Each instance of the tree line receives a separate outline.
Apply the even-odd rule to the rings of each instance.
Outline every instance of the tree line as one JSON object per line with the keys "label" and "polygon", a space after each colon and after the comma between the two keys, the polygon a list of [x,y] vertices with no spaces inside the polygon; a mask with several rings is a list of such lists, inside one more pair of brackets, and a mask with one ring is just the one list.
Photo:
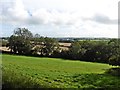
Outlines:
{"label": "tree line", "polygon": [[8,42],[9,42],[7,46],[9,47],[12,53],[14,53],[26,55],[43,56],[51,57],[68,59],[77,60],[93,62],[108,63],[112,65],[120,66],[120,39],[113,39],[106,41],[96,41],[92,40],[92,41],[87,40],[79,41],[77,40],[72,42],[72,43],[68,50],[62,50],[59,45],[59,42],[54,38],[42,37],[38,34],[33,35],[28,29],[24,28],[17,28],[16,30],[15,28],[13,35],[10,36]]}

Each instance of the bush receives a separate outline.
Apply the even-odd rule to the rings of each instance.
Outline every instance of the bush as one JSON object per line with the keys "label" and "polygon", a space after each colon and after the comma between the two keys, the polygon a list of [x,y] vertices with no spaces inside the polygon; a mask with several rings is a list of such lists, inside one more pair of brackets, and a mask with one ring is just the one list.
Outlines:
{"label": "bush", "polygon": [[1,45],[6,47],[8,43],[7,41],[2,40],[2,42],[0,42],[1,43],[3,44],[0,44]]}
{"label": "bush", "polygon": [[110,74],[114,76],[120,76],[120,68],[119,67],[117,68],[112,68],[107,70],[106,73]]}

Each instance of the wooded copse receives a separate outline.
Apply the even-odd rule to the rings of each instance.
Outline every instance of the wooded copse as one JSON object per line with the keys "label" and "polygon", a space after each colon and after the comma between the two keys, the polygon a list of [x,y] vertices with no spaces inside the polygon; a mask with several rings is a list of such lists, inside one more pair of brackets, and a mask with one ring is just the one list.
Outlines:
{"label": "wooded copse", "polygon": [[7,45],[10,49],[12,53],[14,53],[26,55],[42,56],[63,58],[64,59],[68,59],[84,61],[93,62],[108,63],[112,65],[119,66],[120,66],[120,39],[113,39],[105,41],[104,40],[102,41],[87,40],[79,41],[77,40],[72,42],[68,50],[64,50],[60,48],[59,43],[55,38],[42,37],[38,34],[33,35],[28,29],[24,28],[18,28],[14,31],[13,35],[11,35],[8,41],[8,45]]}

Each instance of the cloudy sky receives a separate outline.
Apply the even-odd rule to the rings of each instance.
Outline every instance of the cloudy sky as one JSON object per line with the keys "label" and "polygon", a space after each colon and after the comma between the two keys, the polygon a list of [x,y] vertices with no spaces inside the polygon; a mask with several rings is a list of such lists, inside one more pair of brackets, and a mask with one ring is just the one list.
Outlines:
{"label": "cloudy sky", "polygon": [[1,30],[0,35],[5,36],[10,36],[15,28],[22,27],[28,28],[33,34],[38,33],[42,36],[55,37],[108,37],[117,38],[118,36],[118,26],[117,22],[118,18],[118,1],[120,0],[1,0],[0,3],[0,32]]}

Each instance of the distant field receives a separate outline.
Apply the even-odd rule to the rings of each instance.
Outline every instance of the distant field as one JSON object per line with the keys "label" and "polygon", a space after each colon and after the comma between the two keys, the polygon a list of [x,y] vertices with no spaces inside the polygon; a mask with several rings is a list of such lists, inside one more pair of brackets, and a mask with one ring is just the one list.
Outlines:
{"label": "distant field", "polygon": [[21,87],[26,88],[24,87],[35,88],[43,88],[41,87],[54,88],[120,88],[118,85],[120,84],[120,78],[116,77],[106,74],[105,73],[106,70],[113,67],[107,64],[94,63],[79,61],[73,61],[60,59],[52,58],[46,58],[30,57],[24,56],[8,55],[4,54],[2,55],[3,71],[3,87],[14,87],[18,88]]}
{"label": "distant field", "polygon": [[[70,43],[59,43],[61,49],[64,50],[68,50],[70,45],[72,44]],[[1,46],[3,44],[0,44],[0,48],[1,51],[5,51],[10,52],[10,51],[9,47],[3,46]]]}

